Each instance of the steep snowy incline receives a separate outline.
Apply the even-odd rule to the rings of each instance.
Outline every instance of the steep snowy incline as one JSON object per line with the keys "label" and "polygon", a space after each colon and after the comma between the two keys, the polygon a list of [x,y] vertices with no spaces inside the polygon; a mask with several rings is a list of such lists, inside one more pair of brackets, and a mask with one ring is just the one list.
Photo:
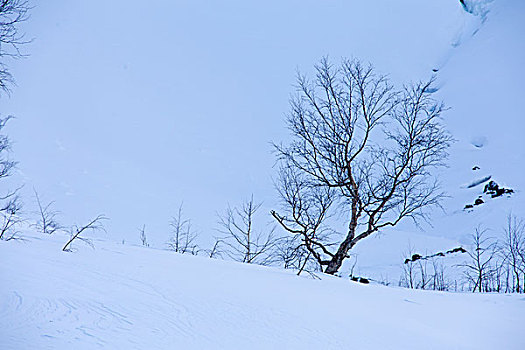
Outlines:
{"label": "steep snowy incline", "polygon": [[[511,214],[525,219],[525,136],[525,112],[521,106],[525,95],[525,20],[525,2],[517,0],[466,0],[474,15],[466,12],[456,13],[461,28],[453,37],[449,48],[435,64],[436,90],[435,97],[442,99],[449,108],[444,115],[444,122],[457,141],[451,149],[449,167],[439,177],[448,196],[444,202],[443,211],[435,211],[430,225],[423,225],[422,231],[416,229],[406,222],[380,236],[361,243],[354,251],[358,257],[358,270],[365,276],[379,279],[388,277],[389,282],[397,284],[408,246],[412,245],[418,254],[431,254],[460,245],[470,249],[470,236],[477,227],[487,230],[486,237],[503,237],[507,218]],[[500,187],[514,191],[492,198],[491,194],[484,193],[484,187],[494,180]],[[454,266],[458,261],[447,258],[442,261]],[[473,205],[478,198],[484,202],[479,205]],[[465,256],[458,256],[459,262],[465,260]],[[453,280],[462,276],[450,276]]]}
{"label": "steep snowy incline", "polygon": [[31,237],[25,242],[0,242],[0,348],[4,350],[37,349],[210,349],[449,349],[525,349],[525,339],[520,335],[525,305],[524,296],[438,293],[359,284],[336,278],[324,277],[320,280],[296,276],[286,271],[182,255],[171,252],[98,241],[95,250],[77,244],[78,251],[66,254],[60,250],[64,237],[58,235],[51,237]]}
{"label": "steep snowy incline", "polygon": [[[523,174],[525,170],[525,112],[522,107],[525,91],[525,39],[525,2],[516,0],[472,1],[472,3],[487,3],[483,24],[450,53],[450,58],[447,63],[437,74],[437,85],[441,87],[437,94],[450,108],[445,117],[447,125],[458,142],[452,148],[450,169],[443,175],[443,182],[451,198],[445,203],[446,217],[435,216],[436,233],[450,237],[461,238],[472,232],[477,225],[490,229],[492,235],[499,235],[509,213],[525,219],[525,178]],[[501,187],[514,191],[497,197],[482,192],[491,179]],[[480,195],[484,203],[464,211],[466,205],[472,205]]]}

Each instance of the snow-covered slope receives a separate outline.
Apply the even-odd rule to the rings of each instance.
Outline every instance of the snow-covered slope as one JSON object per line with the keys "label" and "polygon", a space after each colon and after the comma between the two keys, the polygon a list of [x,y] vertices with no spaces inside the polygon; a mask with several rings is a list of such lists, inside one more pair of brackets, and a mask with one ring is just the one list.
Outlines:
{"label": "snow-covered slope", "polygon": [[[447,212],[445,217],[435,216],[435,222],[441,234],[461,239],[465,234],[471,233],[475,226],[480,225],[492,230],[492,235],[499,235],[505,223],[505,217],[511,213],[520,217],[525,217],[525,179],[523,175],[525,160],[525,113],[521,106],[525,92],[525,71],[523,67],[525,60],[525,2],[512,0],[471,1],[475,3],[488,3],[485,8],[485,15],[478,28],[472,31],[449,53],[450,59],[437,74],[440,89],[436,95],[445,100],[450,109],[446,114],[446,123],[458,141],[452,149],[450,168],[442,179],[451,198],[445,203]],[[503,187],[512,189],[514,193],[494,198],[482,193],[487,180],[469,188],[469,185],[489,177]],[[473,203],[480,194],[485,203],[470,210],[463,210],[465,205]]]}
{"label": "snow-covered slope", "polygon": [[519,335],[523,330],[522,317],[525,312],[525,301],[522,296],[506,295],[458,294],[410,290],[363,284],[326,276],[321,280],[297,276],[287,271],[184,255],[136,246],[120,245],[106,241],[96,241],[94,250],[85,245],[77,245],[78,250],[72,253],[61,252],[61,246],[66,237],[60,235],[32,237],[27,241],[0,242],[0,282],[0,349],[5,350],[42,349],[64,350],[77,349],[347,349],[495,349],[516,350],[525,348],[525,338]]}
{"label": "snow-covered slope", "polygon": [[[525,2],[514,0],[471,0],[465,2],[472,13],[464,11],[456,15],[459,30],[451,37],[450,45],[435,62],[436,97],[443,100],[449,109],[444,114],[444,122],[457,141],[451,149],[449,167],[439,176],[448,197],[443,204],[443,211],[436,211],[432,216],[431,226],[423,224],[423,230],[416,229],[406,222],[380,236],[363,243],[353,251],[358,255],[358,267],[362,274],[379,279],[388,277],[390,283],[397,283],[402,263],[409,245],[419,254],[434,253],[461,245],[468,248],[471,242],[469,237],[477,227],[487,230],[486,237],[502,237],[508,214],[525,219],[525,178],[523,174],[525,170],[525,113],[521,107],[525,91],[525,71],[523,67],[525,60]],[[514,190],[512,194],[505,194],[496,198],[483,192],[485,187],[492,179],[501,187]],[[480,196],[484,203],[465,210],[466,205],[472,205]]]}

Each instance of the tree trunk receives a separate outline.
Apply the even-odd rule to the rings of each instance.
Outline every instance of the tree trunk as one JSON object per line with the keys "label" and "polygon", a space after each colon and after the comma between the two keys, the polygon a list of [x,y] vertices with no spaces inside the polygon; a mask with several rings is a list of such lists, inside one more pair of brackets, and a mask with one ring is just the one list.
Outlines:
{"label": "tree trunk", "polygon": [[341,267],[343,262],[349,251],[352,247],[352,242],[355,236],[355,232],[357,227],[358,216],[357,207],[357,200],[355,197],[352,202],[351,218],[347,235],[345,239],[341,244],[336,252],[328,264],[324,272],[327,274],[333,275],[338,272]]}

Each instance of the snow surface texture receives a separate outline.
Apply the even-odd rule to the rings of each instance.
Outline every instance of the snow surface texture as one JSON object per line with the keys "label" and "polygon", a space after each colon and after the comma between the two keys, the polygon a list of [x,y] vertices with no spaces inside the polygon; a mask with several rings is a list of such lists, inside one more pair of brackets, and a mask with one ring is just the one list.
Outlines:
{"label": "snow surface texture", "polygon": [[289,271],[183,255],[171,252],[102,241],[95,241],[96,250],[79,245],[75,253],[65,253],[60,250],[66,236],[57,235],[52,237],[29,237],[31,242],[0,242],[0,255],[5,263],[0,264],[0,350],[40,349],[66,350],[100,349],[398,349],[445,349],[472,350],[495,349],[516,350],[525,348],[522,317],[525,312],[525,301],[522,295],[458,294],[413,290],[361,284],[326,275],[320,280],[295,275]]}

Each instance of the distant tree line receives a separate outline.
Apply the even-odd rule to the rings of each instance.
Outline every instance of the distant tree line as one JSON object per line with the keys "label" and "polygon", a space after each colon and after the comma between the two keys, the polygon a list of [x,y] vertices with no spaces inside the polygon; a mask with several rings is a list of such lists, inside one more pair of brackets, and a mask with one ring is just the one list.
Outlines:
{"label": "distant tree line", "polygon": [[[451,266],[445,262],[444,255],[433,254],[429,259],[406,259],[403,265],[403,272],[398,284],[407,288],[452,291],[490,292],[505,293],[525,293],[525,221],[515,216],[509,215],[501,238],[497,239],[488,235],[488,230],[477,227],[470,238],[470,247],[463,251],[467,258],[462,263]],[[413,247],[406,252],[409,257],[421,256],[413,253]]]}

